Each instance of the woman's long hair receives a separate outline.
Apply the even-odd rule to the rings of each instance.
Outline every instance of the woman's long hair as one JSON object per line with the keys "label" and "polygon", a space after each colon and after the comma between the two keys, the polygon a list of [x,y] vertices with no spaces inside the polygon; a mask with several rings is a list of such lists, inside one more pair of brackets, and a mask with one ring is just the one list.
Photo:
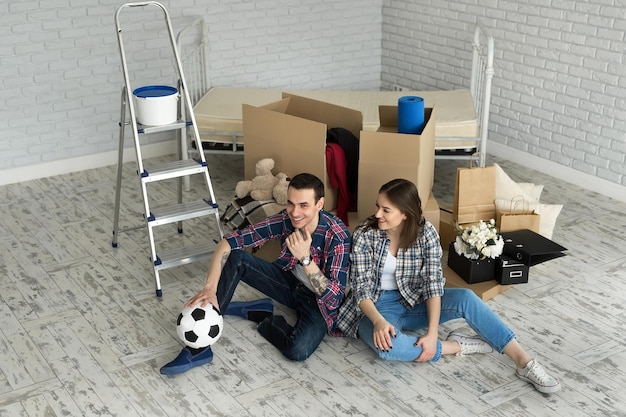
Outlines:
{"label": "woman's long hair", "polygon": [[[425,222],[421,205],[421,200],[419,196],[417,188],[414,183],[405,179],[394,179],[383,185],[379,190],[379,194],[385,194],[389,201],[394,205],[406,216],[406,220],[400,236],[400,247],[405,250],[411,245],[422,235]],[[374,215],[367,220],[366,228],[378,228],[378,221]]]}

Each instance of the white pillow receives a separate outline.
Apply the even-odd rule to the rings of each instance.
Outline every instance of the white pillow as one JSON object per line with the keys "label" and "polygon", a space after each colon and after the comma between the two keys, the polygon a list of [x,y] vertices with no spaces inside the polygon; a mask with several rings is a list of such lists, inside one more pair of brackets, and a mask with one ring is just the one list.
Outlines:
{"label": "white pillow", "polygon": [[496,162],[494,164],[496,175],[496,199],[511,200],[515,197],[522,196],[527,202],[536,202],[539,200],[533,197],[530,193],[528,193],[523,189],[505,173],[501,167]]}
{"label": "white pillow", "polygon": [[[552,239],[553,231],[555,226],[556,220],[564,205],[552,205],[535,202],[529,202],[527,208],[527,209],[540,215],[540,221],[539,234],[549,239]],[[495,199],[496,212],[504,211],[509,213],[511,209],[511,200],[505,199]],[[523,211],[524,209],[518,207],[513,207],[513,212],[518,211]]]}
{"label": "white pillow", "polygon": [[540,199],[541,194],[544,188],[544,185],[539,185],[532,183],[517,183],[518,186],[526,193],[534,199],[534,201],[539,201]]}

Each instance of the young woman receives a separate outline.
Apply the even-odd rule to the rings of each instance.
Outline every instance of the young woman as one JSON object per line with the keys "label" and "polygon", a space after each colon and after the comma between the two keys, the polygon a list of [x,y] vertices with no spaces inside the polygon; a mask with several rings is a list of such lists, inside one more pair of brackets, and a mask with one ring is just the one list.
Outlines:
{"label": "young woman", "polygon": [[[491,352],[495,349],[511,358],[517,366],[516,373],[519,378],[530,383],[541,393],[552,393],[561,389],[558,380],[548,375],[540,364],[526,353],[517,341],[514,334],[488,306],[468,288],[444,288],[441,261],[442,251],[436,228],[422,216],[421,203],[416,186],[408,180],[396,179],[381,186],[376,204],[378,210],[354,231],[350,259],[351,264],[348,282],[351,291],[339,312],[338,328],[348,336],[358,337],[375,350],[382,359],[419,362],[436,361],[443,355],[451,354],[462,355]],[[439,323],[463,317],[478,336],[468,336],[453,332],[444,341],[438,338]],[[426,333],[418,339],[402,331],[426,329]]]}

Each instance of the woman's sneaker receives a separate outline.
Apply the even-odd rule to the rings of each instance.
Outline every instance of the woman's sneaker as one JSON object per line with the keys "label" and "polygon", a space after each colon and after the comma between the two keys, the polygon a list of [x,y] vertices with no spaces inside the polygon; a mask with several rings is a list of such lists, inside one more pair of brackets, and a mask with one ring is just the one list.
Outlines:
{"label": "woman's sneaker", "polygon": [[536,359],[533,359],[523,368],[516,367],[516,375],[521,379],[534,385],[535,389],[543,393],[553,393],[559,391],[561,388],[559,381],[555,378],[547,374],[543,367],[538,363]]}
{"label": "woman's sneaker", "polygon": [[485,341],[477,336],[469,336],[454,332],[451,332],[447,338],[448,341],[456,341],[460,346],[460,351],[455,355],[460,356],[469,355],[479,353],[489,353],[493,352],[493,348]]}

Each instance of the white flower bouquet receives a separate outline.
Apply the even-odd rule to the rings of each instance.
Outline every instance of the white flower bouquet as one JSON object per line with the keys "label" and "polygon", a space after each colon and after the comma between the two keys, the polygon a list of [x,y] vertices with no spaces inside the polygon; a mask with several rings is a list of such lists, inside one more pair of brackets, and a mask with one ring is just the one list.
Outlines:
{"label": "white flower bouquet", "polygon": [[494,218],[487,222],[481,220],[476,224],[466,228],[459,225],[454,225],[458,235],[454,243],[454,248],[457,254],[473,260],[489,258],[494,259],[498,257],[502,254],[504,246],[504,241],[497,228]]}

